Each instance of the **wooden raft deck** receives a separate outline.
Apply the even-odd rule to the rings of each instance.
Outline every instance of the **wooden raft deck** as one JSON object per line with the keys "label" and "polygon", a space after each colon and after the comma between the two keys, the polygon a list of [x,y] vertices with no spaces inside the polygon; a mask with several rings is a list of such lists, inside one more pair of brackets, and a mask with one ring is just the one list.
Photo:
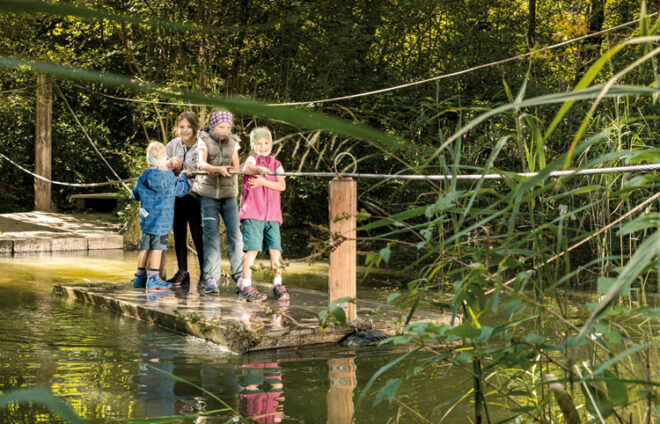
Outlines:
{"label": "wooden raft deck", "polygon": [[[269,286],[257,284],[270,297],[261,304],[248,303],[237,300],[233,285],[220,287],[220,295],[203,295],[194,284],[165,291],[146,291],[142,289],[133,289],[131,283],[98,283],[82,285],[55,285],[54,292],[82,302],[98,306],[131,317],[155,324],[170,330],[195,336],[217,343],[236,353],[242,353],[267,349],[337,343],[354,331],[354,327],[328,325],[323,331],[319,327],[317,319],[318,312],[327,307],[328,301],[327,293],[304,289],[287,287],[291,297],[291,305],[280,306],[272,300],[272,292]],[[375,301],[359,300],[358,305],[358,319],[361,326],[373,326],[373,332],[392,334],[396,329],[399,313],[390,305]],[[417,310],[416,321],[431,321],[437,324],[449,324],[452,316],[439,311]]]}

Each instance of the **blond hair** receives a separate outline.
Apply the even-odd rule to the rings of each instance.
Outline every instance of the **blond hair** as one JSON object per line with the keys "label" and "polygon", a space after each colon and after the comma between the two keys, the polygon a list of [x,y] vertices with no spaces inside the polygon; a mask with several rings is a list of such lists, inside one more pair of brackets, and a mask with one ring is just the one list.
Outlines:
{"label": "blond hair", "polygon": [[152,166],[160,167],[164,166],[166,157],[166,149],[164,144],[157,141],[153,141],[148,145],[146,154],[147,158],[147,163]]}

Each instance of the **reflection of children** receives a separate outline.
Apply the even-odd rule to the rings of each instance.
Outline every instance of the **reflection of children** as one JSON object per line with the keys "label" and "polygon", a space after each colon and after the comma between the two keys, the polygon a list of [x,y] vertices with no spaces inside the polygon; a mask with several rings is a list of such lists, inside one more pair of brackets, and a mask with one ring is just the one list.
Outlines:
{"label": "reflection of children", "polygon": [[241,415],[248,419],[260,424],[269,424],[281,422],[284,416],[283,405],[279,403],[285,399],[282,393],[282,378],[280,369],[278,363],[243,364],[242,368],[248,370],[248,374],[244,375],[242,381],[245,388],[240,395],[241,401]]}
{"label": "reflection of children", "polygon": [[273,291],[275,299],[286,304],[289,300],[289,295],[282,284],[281,269],[281,256],[282,248],[281,244],[280,227],[282,220],[280,193],[286,189],[285,177],[268,175],[269,172],[284,173],[282,165],[272,153],[272,137],[268,128],[262,127],[253,129],[250,136],[251,153],[243,165],[243,190],[239,218],[242,222],[243,228],[243,240],[245,255],[243,266],[242,282],[237,288],[238,297],[250,301],[256,301],[265,299],[265,295],[252,286],[251,275],[251,269],[258,253],[265,247],[269,254],[271,266],[275,275],[273,281]]}
{"label": "reflection of children", "polygon": [[[151,142],[147,149],[147,162],[149,166],[139,177],[132,194],[134,198],[140,202],[139,218],[141,233],[140,237],[137,272],[133,281],[134,287],[145,287],[149,290],[169,289],[172,285],[161,280],[159,274],[160,263],[163,251],[167,249],[167,236],[173,226],[174,201],[175,197],[184,196],[190,188],[185,171],[177,178],[166,166],[171,166],[176,164],[166,164],[166,148],[161,142]],[[146,272],[147,258],[149,259],[150,270]],[[160,251],[149,255],[152,250]]]}

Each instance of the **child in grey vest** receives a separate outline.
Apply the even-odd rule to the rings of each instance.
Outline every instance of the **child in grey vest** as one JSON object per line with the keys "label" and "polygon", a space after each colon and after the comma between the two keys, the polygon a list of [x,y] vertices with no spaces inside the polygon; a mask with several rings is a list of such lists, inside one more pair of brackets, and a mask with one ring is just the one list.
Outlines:
{"label": "child in grey vest", "polygon": [[239,137],[231,133],[233,125],[233,116],[229,111],[219,110],[213,112],[209,119],[209,127],[200,130],[198,141],[198,169],[209,173],[196,177],[192,191],[200,197],[203,228],[203,241],[204,263],[202,272],[204,294],[219,293],[217,282],[221,275],[220,263],[221,259],[219,228],[219,215],[223,218],[227,234],[227,245],[232,277],[238,284],[242,271],[244,255],[242,237],[238,215],[238,205],[236,197],[238,193],[238,184],[237,175],[231,175],[229,171],[239,171]]}

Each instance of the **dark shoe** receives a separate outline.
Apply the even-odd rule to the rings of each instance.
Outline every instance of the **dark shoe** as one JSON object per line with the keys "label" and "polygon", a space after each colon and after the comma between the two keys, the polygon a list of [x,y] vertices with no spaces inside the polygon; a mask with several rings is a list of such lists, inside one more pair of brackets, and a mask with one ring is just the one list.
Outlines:
{"label": "dark shoe", "polygon": [[133,287],[136,288],[144,288],[146,287],[147,279],[147,275],[146,273],[141,275],[135,274],[135,277],[133,281]]}
{"label": "dark shoe", "polygon": [[204,286],[204,279],[203,279],[200,277],[197,283],[197,287],[199,290],[203,290]]}
{"label": "dark shoe", "polygon": [[178,270],[176,274],[170,279],[166,281],[173,284],[190,285],[190,277],[188,272],[184,271]]}
{"label": "dark shoe", "polygon": [[236,292],[240,300],[245,300],[249,302],[261,301],[266,299],[267,296],[263,293],[259,291],[256,287],[252,286],[244,286],[240,285],[242,286],[237,286]]}
{"label": "dark shoe", "polygon": [[280,303],[281,304],[288,304],[290,300],[290,297],[284,285],[278,284],[273,287],[273,289],[274,299]]}

